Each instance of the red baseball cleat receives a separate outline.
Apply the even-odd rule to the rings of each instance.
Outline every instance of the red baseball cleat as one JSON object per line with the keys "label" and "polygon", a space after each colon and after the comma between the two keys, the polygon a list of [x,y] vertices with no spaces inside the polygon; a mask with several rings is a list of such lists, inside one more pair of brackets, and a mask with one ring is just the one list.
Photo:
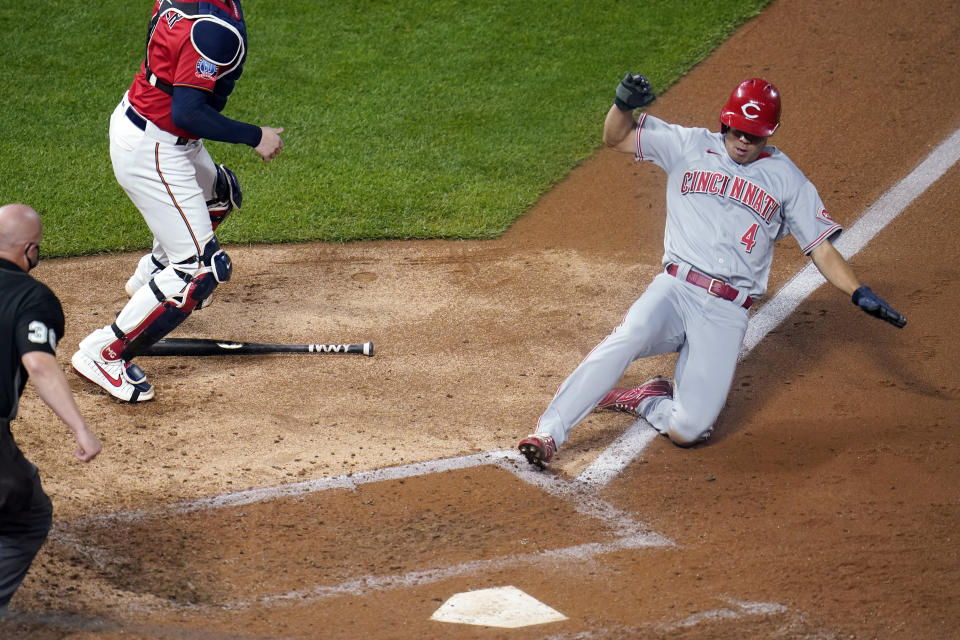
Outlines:
{"label": "red baseball cleat", "polygon": [[537,433],[529,436],[521,440],[518,447],[520,451],[526,458],[529,463],[542,468],[550,462],[556,450],[556,446],[553,437],[547,434]]}
{"label": "red baseball cleat", "polygon": [[639,406],[641,402],[649,398],[658,396],[673,397],[672,383],[664,377],[658,376],[635,388],[629,389],[618,388],[612,390],[597,404],[597,408],[621,411],[640,417]]}

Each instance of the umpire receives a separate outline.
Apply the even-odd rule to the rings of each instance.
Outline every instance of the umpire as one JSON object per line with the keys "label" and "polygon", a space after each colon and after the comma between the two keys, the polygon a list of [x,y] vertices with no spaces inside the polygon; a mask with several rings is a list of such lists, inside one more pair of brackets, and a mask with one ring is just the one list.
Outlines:
{"label": "umpire", "polygon": [[4,618],[9,601],[22,582],[34,558],[45,541],[52,523],[52,502],[42,489],[37,468],[24,457],[10,432],[10,423],[16,416],[20,397],[29,376],[38,395],[72,431],[77,445],[75,456],[86,463],[101,451],[101,442],[88,428],[75,403],[65,376],[57,361],[55,353],[57,341],[63,334],[65,320],[60,302],[47,286],[35,280],[27,273],[39,263],[39,248],[42,237],[42,223],[36,211],[23,203],[0,206],[0,619]]}

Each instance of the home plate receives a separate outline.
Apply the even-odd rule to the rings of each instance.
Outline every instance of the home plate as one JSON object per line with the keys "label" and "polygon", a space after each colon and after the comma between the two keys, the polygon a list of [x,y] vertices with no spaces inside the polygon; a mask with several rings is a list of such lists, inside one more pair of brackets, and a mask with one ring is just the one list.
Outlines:
{"label": "home plate", "polygon": [[448,599],[429,619],[436,621],[507,628],[514,628],[566,620],[565,616],[513,586],[507,586],[459,593]]}

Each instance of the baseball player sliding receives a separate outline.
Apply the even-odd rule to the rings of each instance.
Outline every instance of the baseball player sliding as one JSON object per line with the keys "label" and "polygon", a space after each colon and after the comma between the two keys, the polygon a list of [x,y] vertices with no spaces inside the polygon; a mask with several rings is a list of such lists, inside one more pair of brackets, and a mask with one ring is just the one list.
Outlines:
{"label": "baseball player sliding", "polygon": [[154,398],[154,390],[141,369],[130,360],[181,324],[192,311],[203,307],[216,287],[231,278],[232,264],[213,232],[232,209],[241,207],[241,191],[234,172],[213,162],[201,139],[249,145],[267,162],[283,149],[282,128],[264,127],[232,120],[221,114],[241,72],[247,55],[246,27],[240,0],[157,0],[148,29],[144,59],[130,87],[111,116],[109,132],[111,158],[116,179],[143,216],[154,237],[152,253],[144,256],[125,286],[130,299],[111,324],[96,330],[82,340],[71,361],[76,372],[122,401],[141,402]]}
{"label": "baseball player sliding", "polygon": [[[532,465],[548,464],[574,427],[595,408],[625,411],[644,418],[677,445],[689,446],[708,438],[729,392],[752,303],[765,294],[775,241],[791,234],[831,285],[846,293],[859,308],[900,328],[907,319],[860,282],[830,241],[843,231],[826,210],[815,187],[782,151],[766,143],[780,125],[781,95],[771,83],[759,78],[746,79],[735,88],[720,113],[720,133],[670,124],[643,112],[635,119],[633,111],[648,105],[656,98],[646,77],[629,73],[621,81],[604,124],[603,142],[616,150],[656,164],[667,173],[664,269],[631,307],[620,325],[587,356],[562,385],[540,418],[536,432],[520,441],[519,449]],[[675,351],[679,353],[672,381],[658,376],[634,389],[611,389],[634,359]]]}

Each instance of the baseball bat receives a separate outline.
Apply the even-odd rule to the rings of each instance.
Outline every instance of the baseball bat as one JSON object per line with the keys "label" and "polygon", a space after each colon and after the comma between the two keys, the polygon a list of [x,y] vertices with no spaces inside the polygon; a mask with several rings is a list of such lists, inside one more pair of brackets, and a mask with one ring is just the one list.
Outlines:
{"label": "baseball bat", "polygon": [[147,356],[210,356],[288,353],[331,353],[360,354],[373,357],[374,347],[371,341],[358,344],[303,344],[240,342],[210,339],[192,338],[163,338],[148,348],[140,355]]}

